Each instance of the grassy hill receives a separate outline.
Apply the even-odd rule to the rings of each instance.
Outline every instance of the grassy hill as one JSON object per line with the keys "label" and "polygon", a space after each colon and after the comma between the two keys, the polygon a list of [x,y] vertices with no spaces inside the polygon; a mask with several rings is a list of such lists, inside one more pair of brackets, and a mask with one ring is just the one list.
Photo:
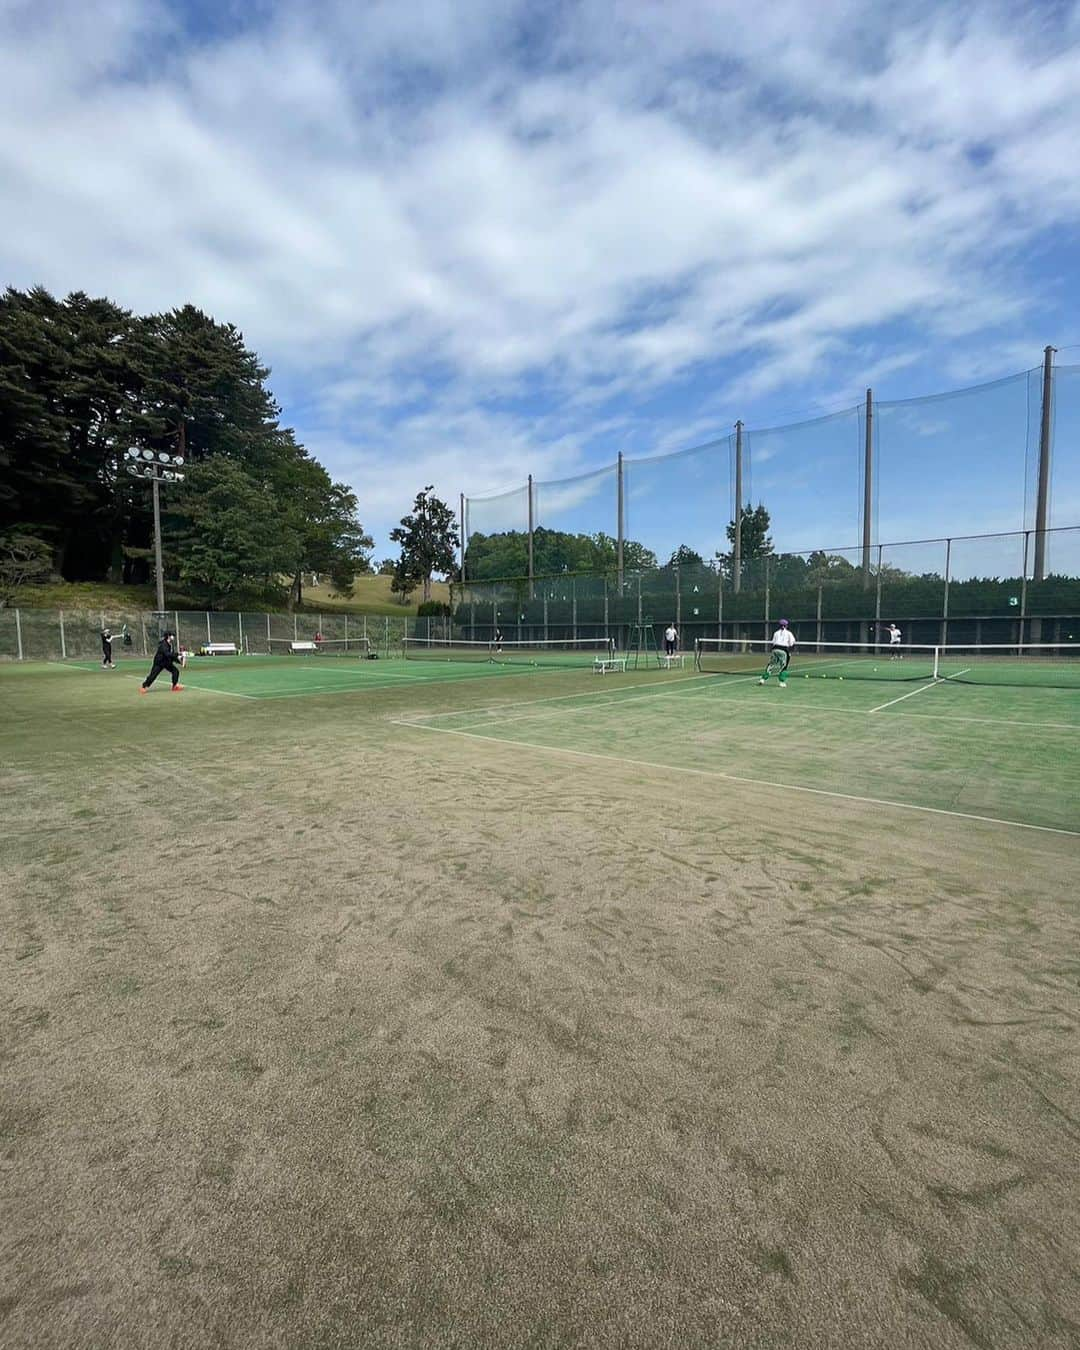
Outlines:
{"label": "grassy hill", "polygon": [[[91,582],[56,582],[27,588],[21,592],[15,607],[22,609],[53,609],[101,611],[153,610],[157,605],[153,585],[126,585]],[[302,611],[385,615],[401,617],[415,616],[422,593],[414,592],[408,605],[400,605],[390,592],[391,577],[367,575],[356,578],[354,596],[349,599],[332,595],[328,585],[305,589]],[[169,609],[203,610],[205,604],[170,587],[165,595]],[[449,586],[444,583],[433,583],[432,599],[449,601]],[[244,606],[261,611],[266,605]],[[284,610],[284,604],[273,608]]]}

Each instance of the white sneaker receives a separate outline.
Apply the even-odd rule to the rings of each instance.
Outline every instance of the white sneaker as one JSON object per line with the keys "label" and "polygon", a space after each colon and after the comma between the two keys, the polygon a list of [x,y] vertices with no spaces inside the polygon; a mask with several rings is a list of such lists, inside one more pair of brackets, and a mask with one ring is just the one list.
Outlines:
{"label": "white sneaker", "polygon": [[786,682],[778,682],[780,690],[781,689],[785,689],[788,687],[787,686]]}
{"label": "white sneaker", "polygon": [[765,685],[766,681],[764,677],[763,677],[758,680],[759,685]]}

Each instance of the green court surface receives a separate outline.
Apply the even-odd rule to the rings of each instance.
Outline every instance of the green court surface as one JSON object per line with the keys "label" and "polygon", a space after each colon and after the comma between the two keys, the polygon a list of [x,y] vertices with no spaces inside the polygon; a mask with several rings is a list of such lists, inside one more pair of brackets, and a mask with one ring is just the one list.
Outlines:
{"label": "green court surface", "polygon": [[1080,690],[917,680],[800,679],[760,687],[755,674],[576,669],[314,656],[191,659],[180,695],[164,679],[140,696],[146,663],[0,666],[0,1190],[7,1242],[0,1251],[0,1342],[29,1346],[425,1347],[845,1347],[1072,1350],[1080,1336],[1080,906]]}

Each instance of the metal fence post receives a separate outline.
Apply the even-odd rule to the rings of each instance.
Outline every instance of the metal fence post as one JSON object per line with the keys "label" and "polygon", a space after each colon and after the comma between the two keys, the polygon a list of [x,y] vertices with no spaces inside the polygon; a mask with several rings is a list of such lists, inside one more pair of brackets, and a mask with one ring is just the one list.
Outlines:
{"label": "metal fence post", "polygon": [[145,658],[148,654],[148,650],[147,633],[145,619],[145,614],[140,614],[140,620],[142,639],[142,651]]}
{"label": "metal fence post", "polygon": [[21,662],[24,658],[22,640],[20,611],[16,608],[15,616],[17,647],[17,659]]}
{"label": "metal fence post", "polygon": [[1022,654],[1026,627],[1027,627],[1027,575],[1029,567],[1029,551],[1031,536],[1029,531],[1025,531],[1022,570],[1020,604],[1020,644],[1019,649]]}
{"label": "metal fence post", "polygon": [[943,609],[941,627],[941,645],[945,646],[948,642],[948,626],[951,559],[951,538],[946,538],[945,576],[944,580]]}
{"label": "metal fence post", "polygon": [[67,654],[66,649],[64,618],[63,611],[59,610],[59,624],[61,652],[62,659],[66,659]]}
{"label": "metal fence post", "polygon": [[238,611],[237,614],[239,638],[239,647],[242,655],[244,651],[244,639],[242,613]]}

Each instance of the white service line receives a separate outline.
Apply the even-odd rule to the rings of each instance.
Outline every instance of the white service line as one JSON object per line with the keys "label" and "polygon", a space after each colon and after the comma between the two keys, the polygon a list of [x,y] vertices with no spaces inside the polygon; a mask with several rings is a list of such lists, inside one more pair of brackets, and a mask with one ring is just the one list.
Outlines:
{"label": "white service line", "polygon": [[[598,708],[613,706],[621,707],[631,702],[635,706],[641,702],[662,699],[678,686],[669,685],[662,692],[631,699],[625,697],[600,700],[571,708],[548,708],[547,715],[589,713]],[[527,712],[508,717],[496,716],[483,721],[471,723],[462,729],[466,730],[472,727],[501,726],[511,722],[546,715]],[[759,681],[760,676],[754,675],[730,679],[715,687],[710,697],[714,697],[743,683]],[[697,698],[708,691],[699,690],[685,695],[681,702]],[[462,717],[473,716],[472,710],[462,709],[458,715]],[[447,714],[435,714],[442,717]]]}
{"label": "white service line", "polygon": [[1076,838],[1080,838],[1080,831],[1045,826],[1008,819],[840,792],[689,767],[520,741],[416,723],[400,722],[393,724],[412,729],[459,737],[498,747],[531,750],[599,761],[704,777],[721,781],[773,788],[797,793],[985,823]]}
{"label": "white service line", "polygon": [[[255,700],[257,696],[229,691],[219,690],[197,685],[189,684],[183,684],[183,691],[186,692],[190,690],[250,700]],[[139,675],[130,675],[126,678],[133,679],[140,679]]]}
{"label": "white service line", "polygon": [[[929,683],[905,694],[897,698],[877,706],[868,710],[869,714],[876,712],[912,697],[925,692],[929,689],[934,688],[938,681],[930,681]],[[964,670],[956,673],[958,675],[968,672]]]}
{"label": "white service line", "polygon": [[[446,717],[492,713],[496,713],[506,710],[555,703],[561,703],[571,699],[594,698],[601,692],[598,688],[573,694],[552,696],[536,699],[503,703],[492,707],[472,709],[460,709],[443,712],[425,714],[425,718]],[[703,680],[715,681],[716,675],[707,673],[685,677],[680,679],[643,682],[639,684],[627,686],[622,692],[626,695],[630,695],[639,689],[662,686],[665,691],[672,691]],[[634,701],[627,697],[614,702]],[[649,695],[650,699],[659,695]]]}

